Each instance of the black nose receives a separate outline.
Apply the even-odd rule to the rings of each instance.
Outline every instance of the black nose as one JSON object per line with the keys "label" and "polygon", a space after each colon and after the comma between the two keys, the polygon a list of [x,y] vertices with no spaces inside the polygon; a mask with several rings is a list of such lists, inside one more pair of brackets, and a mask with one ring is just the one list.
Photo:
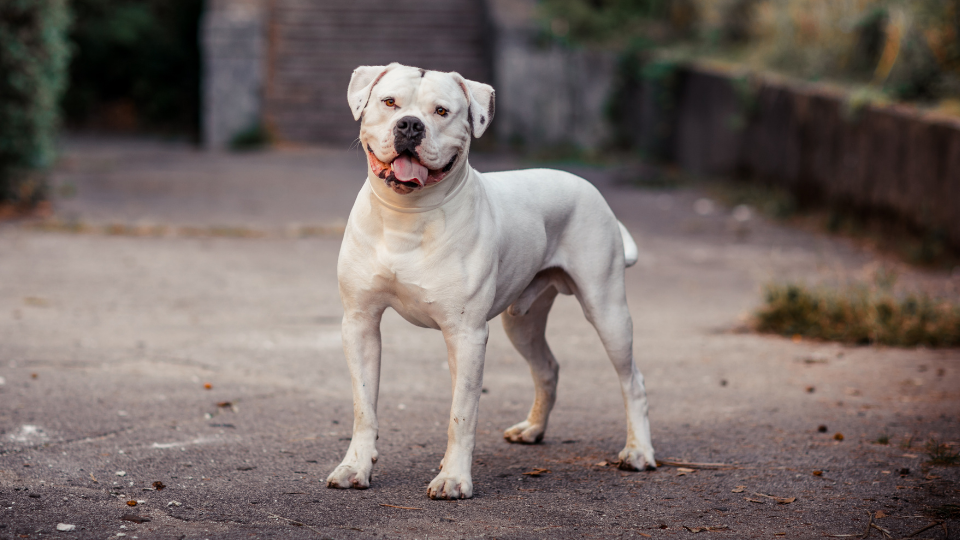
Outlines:
{"label": "black nose", "polygon": [[422,138],[425,131],[425,126],[421,120],[412,116],[405,116],[398,120],[394,132],[398,141],[407,142],[419,143]]}

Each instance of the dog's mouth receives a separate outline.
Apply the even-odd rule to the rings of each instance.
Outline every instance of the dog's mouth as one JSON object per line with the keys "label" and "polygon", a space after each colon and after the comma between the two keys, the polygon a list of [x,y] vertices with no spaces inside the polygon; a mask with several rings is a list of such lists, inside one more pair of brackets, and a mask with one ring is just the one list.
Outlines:
{"label": "dog's mouth", "polygon": [[452,168],[458,157],[457,153],[442,169],[428,169],[411,151],[403,151],[392,161],[388,163],[381,161],[376,157],[371,148],[367,147],[368,160],[375,175],[385,181],[386,185],[401,194],[407,194],[427,186],[440,182]]}

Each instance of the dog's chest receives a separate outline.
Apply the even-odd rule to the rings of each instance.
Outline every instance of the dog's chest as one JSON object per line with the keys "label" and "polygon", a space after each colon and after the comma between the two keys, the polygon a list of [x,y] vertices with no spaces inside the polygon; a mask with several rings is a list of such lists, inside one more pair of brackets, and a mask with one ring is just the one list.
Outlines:
{"label": "dog's chest", "polygon": [[376,247],[376,255],[372,263],[374,288],[388,297],[391,305],[400,315],[413,324],[424,327],[439,328],[451,308],[448,304],[456,303],[462,288],[456,285],[464,282],[458,270],[460,255],[448,245],[444,245],[428,228],[414,232],[398,231],[384,231]]}

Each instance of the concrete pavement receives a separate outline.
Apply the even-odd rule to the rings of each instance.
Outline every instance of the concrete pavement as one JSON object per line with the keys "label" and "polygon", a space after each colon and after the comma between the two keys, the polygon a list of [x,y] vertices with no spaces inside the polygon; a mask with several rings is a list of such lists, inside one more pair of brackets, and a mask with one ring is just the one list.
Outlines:
{"label": "concrete pavement", "polygon": [[[806,342],[742,332],[743,317],[760,302],[760,285],[773,278],[833,280],[870,273],[877,259],[841,241],[778,226],[755,216],[743,223],[717,205],[709,213],[696,190],[651,191],[618,184],[607,168],[573,168],[598,185],[641,247],[641,261],[627,272],[638,363],[647,379],[654,442],[659,460],[726,463],[724,470],[661,468],[654,472],[627,473],[610,466],[624,442],[624,415],[615,374],[574,299],[560,297],[552,313],[547,337],[561,364],[559,400],[543,445],[517,446],[503,442],[501,431],[524,417],[534,393],[526,365],[510,345],[497,320],[492,320],[474,473],[475,499],[455,502],[430,501],[425,493],[444,451],[451,388],[440,334],[411,326],[390,311],[384,320],[380,452],[371,490],[329,491],[322,483],[348,446],[352,415],[349,380],[340,345],[335,266],[341,228],[363,177],[363,155],[356,151],[304,149],[240,155],[199,153],[189,148],[148,142],[73,140],[54,179],[58,198],[52,227],[21,222],[0,227],[0,538],[531,538],[682,538],[708,526],[708,534],[732,538],[805,538],[864,533],[871,512],[896,538],[943,518],[952,538],[960,531],[958,468],[928,465],[927,442],[960,442],[960,353],[955,350],[911,350]],[[901,283],[956,291],[950,276],[900,268]],[[477,156],[471,160],[481,172],[522,166],[515,157]],[[944,538],[939,526],[917,537]],[[77,526],[71,533],[55,530],[60,523]]]}

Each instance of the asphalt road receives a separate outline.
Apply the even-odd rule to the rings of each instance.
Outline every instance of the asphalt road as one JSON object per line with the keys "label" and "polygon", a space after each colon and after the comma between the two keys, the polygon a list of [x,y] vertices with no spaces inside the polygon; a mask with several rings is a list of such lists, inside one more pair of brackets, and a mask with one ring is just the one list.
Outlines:
{"label": "asphalt road", "polygon": [[[654,446],[660,460],[727,464],[718,470],[664,465],[656,471],[627,473],[610,466],[624,442],[625,419],[616,376],[575,301],[562,296],[552,312],[547,337],[561,364],[558,403],[542,445],[510,446],[501,431],[524,417],[534,395],[528,370],[494,319],[488,347],[472,501],[432,501],[425,494],[444,451],[451,384],[440,333],[411,326],[390,311],[383,322],[380,456],[369,491],[329,490],[322,483],[348,446],[352,416],[349,379],[341,349],[335,267],[341,229],[363,177],[363,156],[354,150],[304,149],[242,155],[206,154],[169,144],[75,139],[54,178],[58,199],[50,221],[0,224],[0,538],[234,539],[239,538],[683,538],[697,533],[722,538],[813,538],[864,533],[870,520],[897,538],[941,520],[916,538],[959,538],[960,468],[932,465],[926,445],[933,439],[960,451],[960,351],[845,346],[744,333],[743,320],[761,301],[761,285],[776,278],[827,282],[870,275],[881,265],[898,269],[901,284],[957,291],[958,279],[880,260],[848,243],[780,226],[755,215],[741,221],[694,189],[646,190],[612,182],[615,170],[573,167],[599,186],[641,247],[640,264],[626,271],[638,362],[647,379]],[[516,167],[517,159],[477,155],[471,160],[481,172]]]}

